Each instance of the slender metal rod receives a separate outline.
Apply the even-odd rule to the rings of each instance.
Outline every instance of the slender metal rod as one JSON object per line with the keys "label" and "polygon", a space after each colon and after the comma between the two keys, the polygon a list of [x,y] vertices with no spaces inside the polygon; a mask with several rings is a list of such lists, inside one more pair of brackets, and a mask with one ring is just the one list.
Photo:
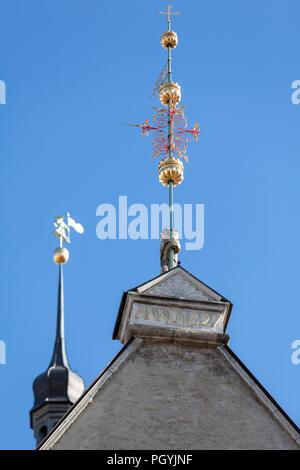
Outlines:
{"label": "slender metal rod", "polygon": [[[171,146],[172,136],[172,132],[171,111],[171,104],[169,100],[168,105],[168,155],[170,159],[172,156],[172,150]],[[168,46],[168,81],[171,82],[172,80],[171,61],[171,48],[172,47]]]}
{"label": "slender metal rod", "polygon": [[172,61],[171,54],[171,48],[172,47],[168,46],[168,81],[170,82],[172,81],[172,77],[171,62]]}
{"label": "slender metal rod", "polygon": [[[169,180],[169,208],[170,230],[169,235],[171,240],[173,237],[173,181]],[[168,158],[172,158],[172,135],[173,129],[172,131],[171,112],[171,104],[169,100],[168,107],[169,114],[168,129]],[[171,60],[171,48],[172,47],[168,46],[168,81],[170,82],[172,81]],[[173,269],[174,259],[174,252],[173,248],[170,248],[169,255],[169,269]],[[168,22],[168,29],[170,32],[170,22]]]}
{"label": "slender metal rod", "polygon": [[[170,239],[174,238],[173,237],[173,181],[170,180],[169,183],[169,201],[170,221]],[[173,248],[170,248],[169,255],[169,269],[172,269],[173,267],[174,261],[174,257]]]}

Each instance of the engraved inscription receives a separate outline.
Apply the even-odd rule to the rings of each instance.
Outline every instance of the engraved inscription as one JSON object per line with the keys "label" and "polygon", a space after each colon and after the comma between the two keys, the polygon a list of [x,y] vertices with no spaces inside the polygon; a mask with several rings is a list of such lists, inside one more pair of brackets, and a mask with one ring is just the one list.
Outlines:
{"label": "engraved inscription", "polygon": [[212,312],[199,311],[193,310],[162,307],[137,303],[133,307],[131,318],[132,323],[138,323],[156,325],[181,327],[197,329],[198,328],[215,328],[221,317],[223,314]]}

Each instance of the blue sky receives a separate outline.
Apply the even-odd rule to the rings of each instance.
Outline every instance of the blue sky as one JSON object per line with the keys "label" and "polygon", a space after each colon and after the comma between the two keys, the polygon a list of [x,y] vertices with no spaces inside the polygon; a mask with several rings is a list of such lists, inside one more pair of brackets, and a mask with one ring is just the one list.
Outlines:
{"label": "blue sky", "polygon": [[[122,292],[159,275],[159,242],[155,240],[99,240],[96,236],[96,208],[103,202],[117,205],[119,195],[126,195],[129,203],[167,203],[168,193],[157,181],[157,161],[152,160],[151,138],[142,138],[136,129],[124,126],[125,122],[139,123],[152,116],[152,106],[160,104],[156,98],[150,100],[152,88],[166,60],[166,54],[158,41],[167,24],[157,11],[166,7],[164,2],[77,0],[26,1],[0,0],[1,79],[7,86],[6,105],[0,105],[0,121],[2,245],[0,315],[0,338],[7,346],[7,364],[0,366],[0,449],[33,449],[35,444],[29,424],[29,410],[33,404],[32,380],[48,366],[54,342],[58,270],[51,257],[57,241],[51,234],[55,215],[68,212],[85,226],[85,235],[73,234],[69,261],[64,270],[65,288],[67,352],[72,368],[82,375],[88,386],[122,346],[111,337]],[[174,1],[172,10],[181,12],[172,25],[179,36],[179,44],[173,55],[173,78],[180,83],[189,124],[200,123],[201,132],[199,141],[190,145],[183,184],[175,189],[175,202],[205,204],[205,243],[202,251],[181,251],[180,257],[183,267],[232,301],[234,306],[228,330],[231,336],[230,346],[300,427],[300,367],[291,363],[291,343],[300,337],[300,307],[298,301],[300,277],[299,159],[300,135],[299,128],[300,106],[291,103],[292,82],[300,78],[298,49],[300,4],[293,0],[228,0]]]}

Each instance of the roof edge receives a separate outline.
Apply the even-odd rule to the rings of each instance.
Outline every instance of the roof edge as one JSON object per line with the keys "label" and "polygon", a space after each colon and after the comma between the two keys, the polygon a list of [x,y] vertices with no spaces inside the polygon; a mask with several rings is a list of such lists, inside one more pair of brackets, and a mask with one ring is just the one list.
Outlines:
{"label": "roof edge", "polygon": [[[224,349],[228,355],[230,355],[242,370],[246,374],[259,390],[266,398],[270,403],[277,411],[277,413],[272,412],[272,415],[279,423],[290,435],[296,442],[300,447],[300,428],[296,424],[282,408],[269,392],[265,388],[261,383],[233,351],[226,343],[217,349],[222,352],[223,357],[229,361],[229,360],[224,353]],[[263,404],[269,408],[269,411],[272,411],[267,401],[261,400]],[[260,398],[260,394],[258,392],[254,387],[251,387],[255,394]],[[232,367],[241,375],[241,371],[240,371],[231,363]],[[287,423],[283,423],[284,419]],[[283,420],[279,418],[282,416]],[[289,428],[293,428],[293,430]]]}
{"label": "roof edge", "polygon": [[39,443],[35,450],[40,450],[43,445],[47,443],[48,440],[62,424],[66,419],[80,403],[97,383],[103,376],[108,370],[118,359],[130,345],[133,341],[135,337],[131,337],[127,343],[123,347],[109,363],[103,370],[95,379],[83,393],[79,398],[70,408],[67,412],[55,426],[51,430],[47,436]]}

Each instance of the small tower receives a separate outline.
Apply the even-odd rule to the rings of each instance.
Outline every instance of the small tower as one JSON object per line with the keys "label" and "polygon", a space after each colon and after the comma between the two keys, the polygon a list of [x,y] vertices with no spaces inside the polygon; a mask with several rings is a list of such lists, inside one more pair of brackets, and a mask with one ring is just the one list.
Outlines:
{"label": "small tower", "polygon": [[[75,227],[72,225],[73,219],[68,218],[72,223],[66,225],[62,217],[57,217],[55,224],[56,229],[53,233],[60,239],[60,247],[55,250],[53,258],[55,263],[59,265],[57,316],[56,334],[54,348],[52,358],[46,371],[36,377],[33,383],[34,401],[34,405],[30,411],[31,428],[34,430],[34,434],[37,444],[44,439],[55,425],[65,414],[73,404],[82,394],[85,388],[83,379],[71,370],[67,357],[65,344],[64,323],[64,296],[63,273],[63,265],[69,260],[69,251],[63,245],[63,241],[70,242],[70,238],[66,233],[69,229],[69,225]],[[81,225],[77,224],[78,228],[83,230]]]}

